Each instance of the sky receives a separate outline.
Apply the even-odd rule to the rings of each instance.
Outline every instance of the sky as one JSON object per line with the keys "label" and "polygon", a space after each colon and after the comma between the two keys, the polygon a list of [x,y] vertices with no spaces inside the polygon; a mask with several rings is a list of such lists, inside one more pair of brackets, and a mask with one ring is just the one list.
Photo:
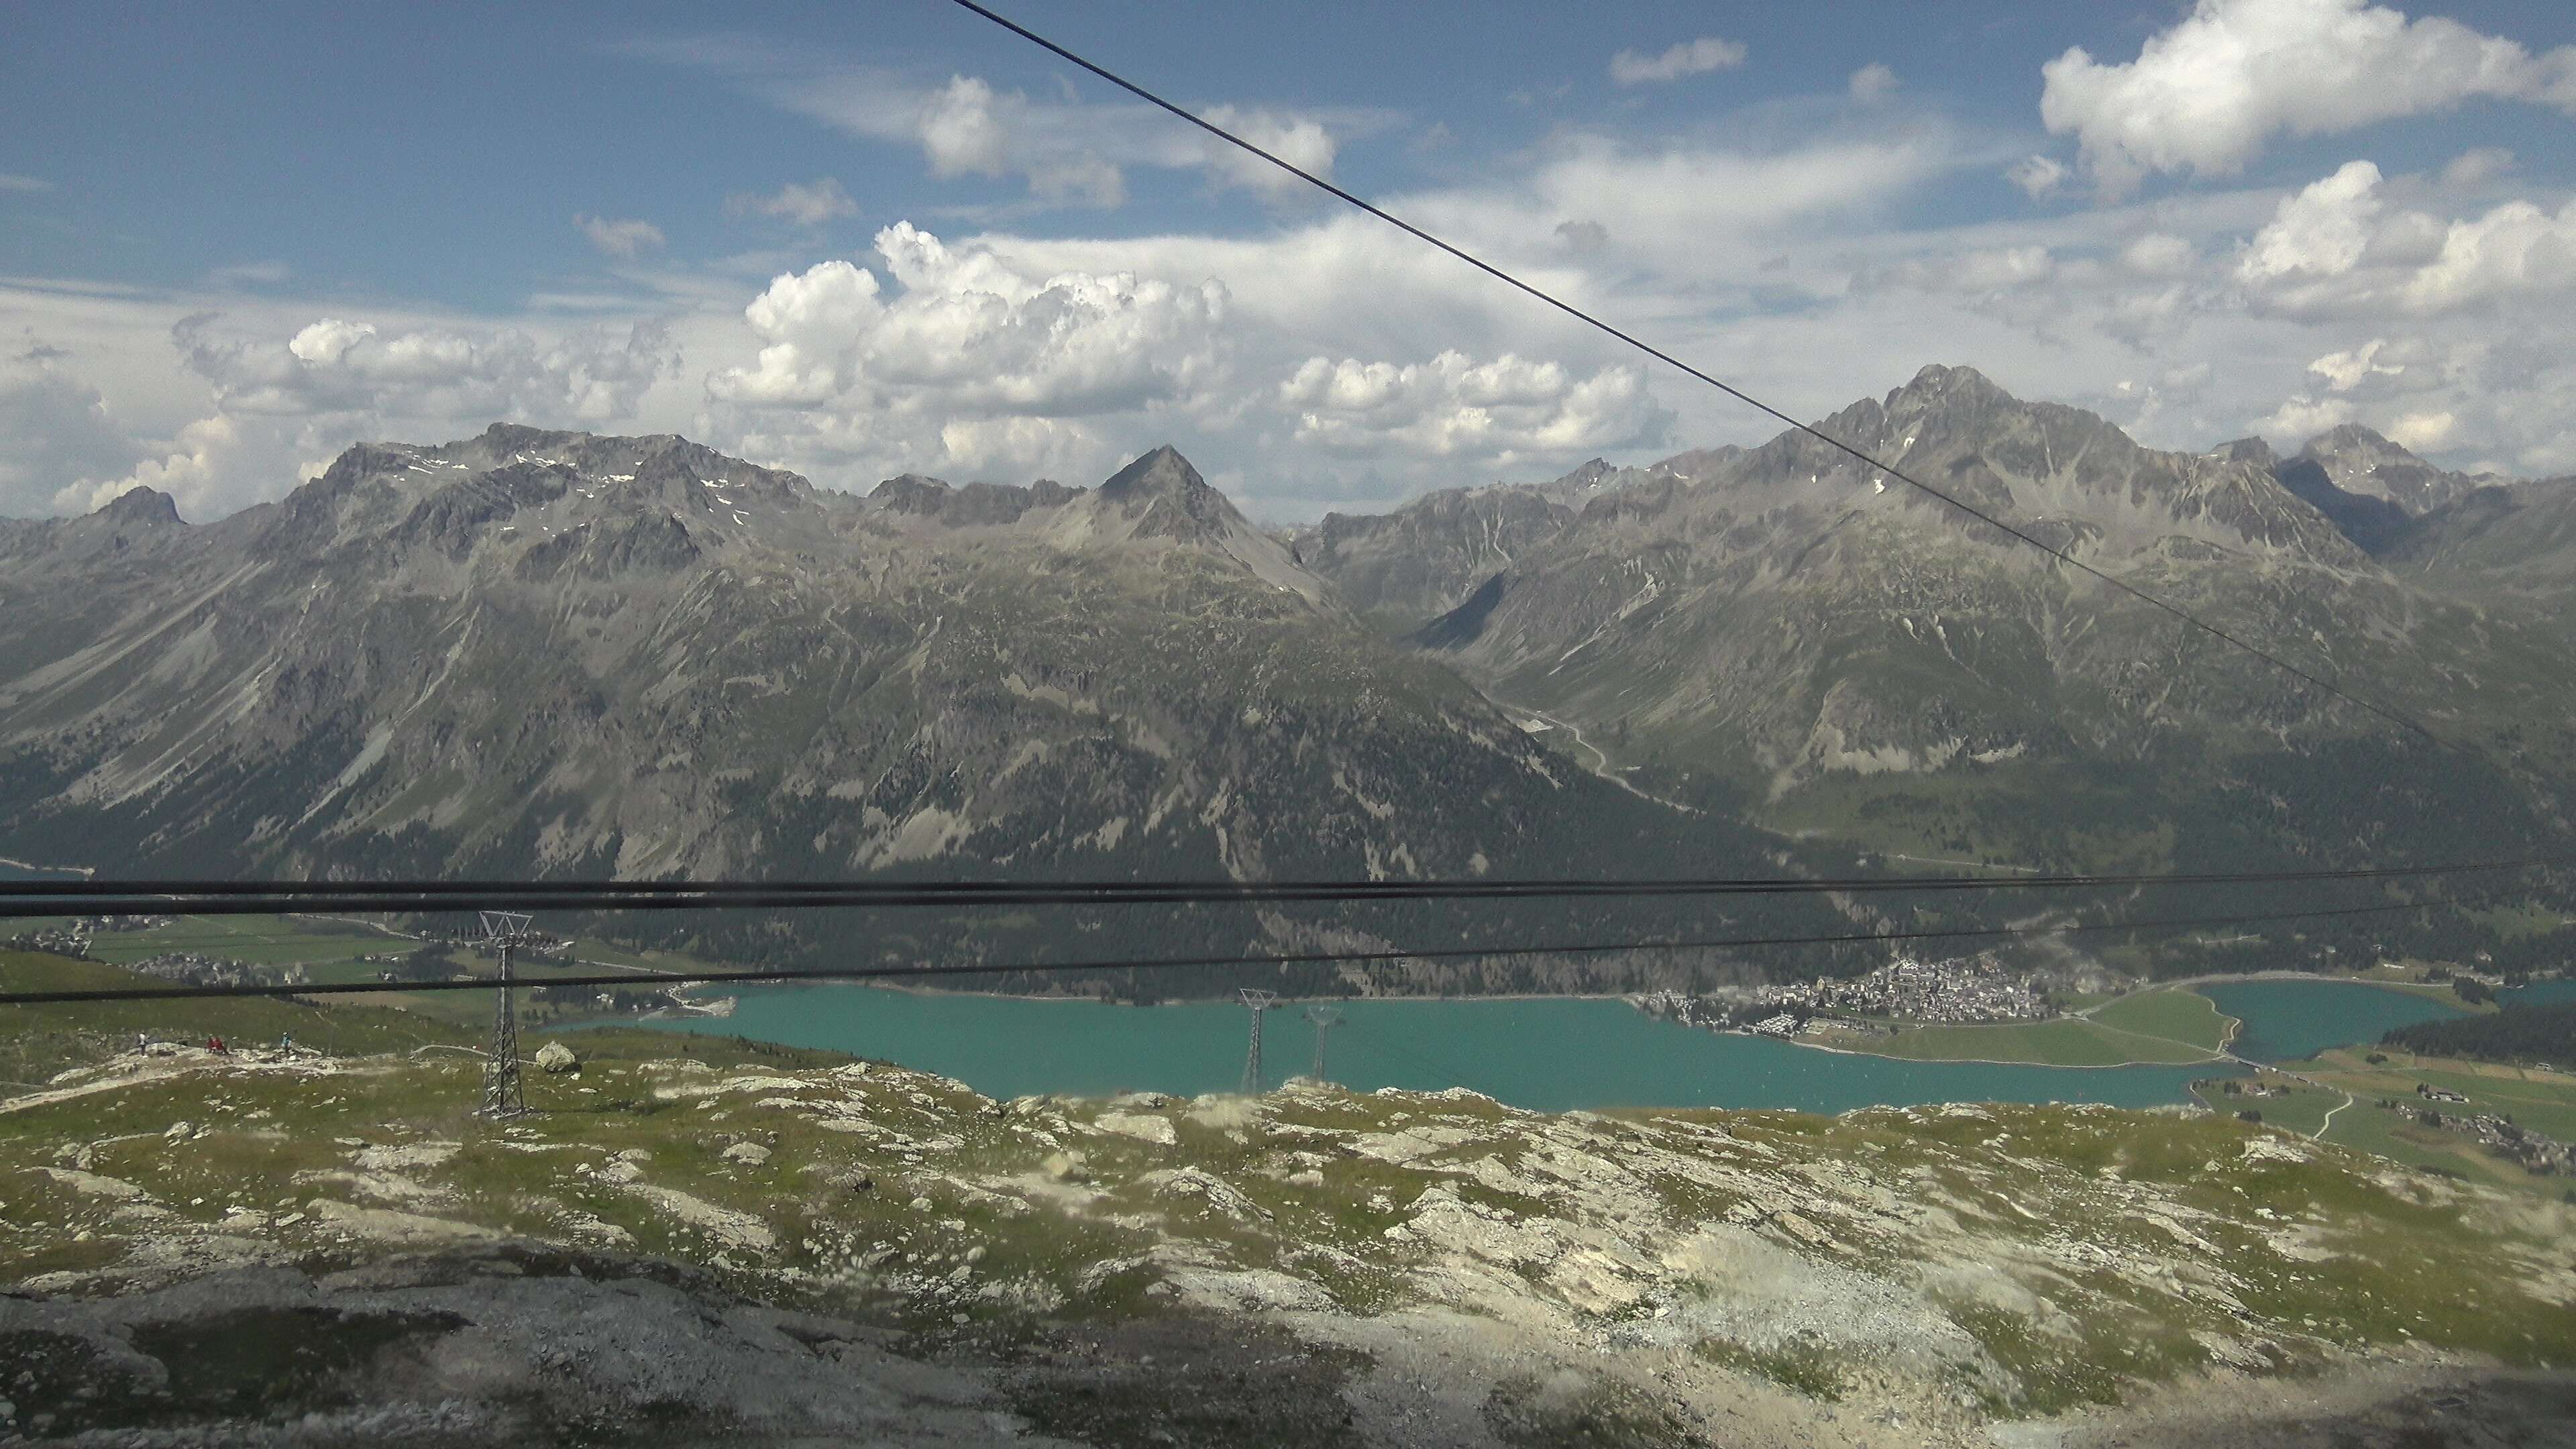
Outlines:
{"label": "sky", "polygon": [[[291,3],[14,7],[0,61],[0,516],[76,514],[146,484],[201,522],[285,494],[355,440],[447,441],[503,420],[615,433],[672,432],[854,492],[906,471],[958,480],[1096,482],[1136,452],[1170,441],[1259,518],[1386,509],[1417,493],[1769,438],[1779,425],[1089,76],[950,2],[357,6]],[[2199,0],[2195,3],[1422,4],[1001,1],[1003,13],[1799,417],[1819,418],[1936,363],[1974,365],[2017,394],[2098,410],[2150,445],[2197,450],[2256,433],[2288,452],[2334,424],[2360,421],[2445,465],[2533,477],[2576,470],[2576,5],[2489,1],[2407,11],[2363,0]]]}

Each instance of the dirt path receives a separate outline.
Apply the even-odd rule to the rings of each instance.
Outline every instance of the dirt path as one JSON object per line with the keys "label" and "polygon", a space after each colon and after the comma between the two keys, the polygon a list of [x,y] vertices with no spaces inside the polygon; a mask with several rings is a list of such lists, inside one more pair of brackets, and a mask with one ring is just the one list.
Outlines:
{"label": "dirt path", "polygon": [[0,867],[8,867],[35,873],[71,874],[87,879],[95,876],[97,868],[84,866],[52,865],[25,861],[0,855]]}
{"label": "dirt path", "polygon": [[1597,763],[1589,771],[1642,799],[1690,814],[1706,813],[1698,808],[1645,791],[1624,778],[1610,763],[1606,754],[1584,737],[1578,726],[1534,708],[1517,705],[1489,695],[1490,699],[1505,710],[1534,718],[1553,728],[1565,731],[1575,743],[1593,755]]}
{"label": "dirt path", "polygon": [[1959,866],[2036,875],[2046,873],[2040,868],[2009,864],[1934,857],[1925,857],[1899,852],[1890,852],[1887,858],[1922,863]]}
{"label": "dirt path", "polygon": [[2330,1128],[2335,1115],[2354,1104],[2355,1098],[2348,1092],[2344,1092],[2344,1102],[2329,1110],[2325,1115],[2318,1130],[2311,1135],[2313,1140],[2322,1140]]}

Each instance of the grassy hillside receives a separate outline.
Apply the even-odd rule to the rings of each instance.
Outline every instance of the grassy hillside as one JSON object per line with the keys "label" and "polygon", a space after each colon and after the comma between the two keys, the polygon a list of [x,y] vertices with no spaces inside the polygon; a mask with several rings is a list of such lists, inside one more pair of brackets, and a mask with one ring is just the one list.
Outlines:
{"label": "grassy hillside", "polygon": [[[2407,1106],[2422,1105],[2415,1092],[2419,1084],[2463,1094],[2465,1104],[2439,1104],[2445,1113],[2501,1115],[2528,1129],[2565,1141],[2576,1141],[2576,1074],[2418,1055],[2401,1050],[2365,1047],[2338,1048],[2292,1068],[2321,1088],[2301,1095],[2317,1097],[2317,1105],[2284,1106],[2282,1124],[2314,1132],[2318,1106],[2331,1107],[2349,1098],[2352,1105],[2335,1112],[2322,1140],[2399,1162],[2482,1183],[2563,1199],[2576,1191],[2576,1185],[2561,1177],[2535,1176],[2465,1136],[2412,1123],[2376,1103],[2388,1099]],[[2274,1121],[2274,1102],[2209,1098],[2213,1105],[2230,1110],[2250,1106],[2264,1112],[2267,1124]]]}
{"label": "grassy hillside", "polygon": [[1585,1346],[1580,1378],[1636,1372],[1661,1403],[1750,1377],[1857,1412],[1894,1412],[1957,1439],[1981,1421],[2114,1401],[2208,1370],[2301,1376],[2409,1343],[2528,1365],[2576,1362],[2576,1287],[2564,1264],[2569,1210],[2462,1187],[2225,1119],[2057,1107],[1878,1109],[1832,1118],[1773,1112],[1524,1113],[1473,1095],[1291,1090],[1266,1097],[993,1103],[937,1077],[716,1042],[585,1034],[582,1073],[531,1078],[532,1117],[504,1126],[471,1117],[476,1062],[451,1053],[279,1064],[202,1058],[126,1059],[0,1110],[0,1278],[55,1292],[166,1276],[171,1262],[349,1260],[502,1234],[704,1264],[759,1290],[882,1309],[930,1333],[1197,1311],[1296,1310],[1304,1323],[1366,1325],[1417,1307]]}
{"label": "grassy hillside", "polygon": [[2207,998],[2189,991],[2168,989],[2136,993],[2103,1005],[2090,1013],[2090,1021],[2114,1031],[2180,1042],[2212,1052],[2224,1047],[2236,1024]]}
{"label": "grassy hillside", "polygon": [[1921,1060],[2020,1062],[2062,1066],[2110,1066],[2134,1063],[2182,1064],[2210,1059],[2212,1052],[2189,1043],[2114,1029],[2083,1018],[2062,1018],[2057,1020],[1979,1025],[1943,1025],[1908,1028],[1891,1037],[1869,1043],[1866,1049],[1878,1054]]}
{"label": "grassy hillside", "polygon": [[2081,1015],[2045,1021],[1970,1025],[1934,1025],[1903,1028],[1889,1037],[1842,1043],[1875,1054],[1918,1060],[2022,1062],[2057,1066],[2109,1066],[2137,1063],[2184,1064],[2213,1058],[2235,1024],[2205,998],[2188,991],[2164,988],[2116,998]]}
{"label": "grassy hillside", "polygon": [[[244,1047],[274,1048],[282,1037],[338,1055],[403,1052],[427,1044],[471,1044],[475,1034],[445,1021],[375,1005],[314,1005],[292,1000],[239,998],[195,1001],[148,1001],[0,1007],[0,1076],[24,1084],[40,1083],[66,1068],[88,1065],[133,1048],[139,1033],[161,1041],[200,1044],[213,1036]],[[21,951],[0,951],[0,991],[98,990],[164,984],[116,966]]]}

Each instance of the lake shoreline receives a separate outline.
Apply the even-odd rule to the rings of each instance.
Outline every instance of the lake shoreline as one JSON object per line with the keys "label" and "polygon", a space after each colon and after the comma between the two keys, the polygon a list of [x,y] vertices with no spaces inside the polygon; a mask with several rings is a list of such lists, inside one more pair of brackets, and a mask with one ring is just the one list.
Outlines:
{"label": "lake shoreline", "polygon": [[[775,988],[804,990],[819,986],[854,986],[901,996],[929,999],[947,998],[1015,1003],[1108,1006],[1140,1010],[1240,1006],[1239,1001],[1222,998],[1171,998],[1147,1003],[1069,994],[1044,995],[954,988],[913,982],[816,980],[675,986],[670,994],[683,1004],[666,1019],[727,1020],[733,1014],[698,1004],[706,998],[740,999]],[[2111,1063],[2055,1063],[2008,1057],[1914,1057],[1732,1028],[1691,1028],[1715,1037],[1777,1042],[1816,1053],[1903,1065],[2042,1069],[2053,1072],[2112,1072],[2189,1067],[2219,1069],[2220,1075],[2232,1075],[2245,1065],[2234,1049],[2245,1023],[2222,1010],[2229,1023],[2221,1047],[2190,1063],[2134,1060]],[[1640,992],[1604,993],[1550,992],[1459,995],[1358,995],[1281,998],[1271,1010],[1317,1005],[1347,1007],[1353,1004],[1450,1006],[1474,1003],[1618,1002],[1649,1020],[1688,1027],[1643,1010]],[[2200,986],[2264,982],[2299,982],[2370,987],[2449,1005],[2421,983],[2399,983],[2352,975],[2271,969],[2240,973],[2212,973],[2144,983],[2114,1000],[2165,990],[2191,991]],[[1972,1025],[1976,1023],[1919,1022],[1915,1026]],[[2047,1020],[2085,1019],[2073,1012]]]}

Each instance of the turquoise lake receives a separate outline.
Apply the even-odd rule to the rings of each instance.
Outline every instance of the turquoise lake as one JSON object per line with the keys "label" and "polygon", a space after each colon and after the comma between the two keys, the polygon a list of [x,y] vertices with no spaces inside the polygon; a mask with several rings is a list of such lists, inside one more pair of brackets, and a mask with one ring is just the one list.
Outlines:
{"label": "turquoise lake", "polygon": [[[1619,1000],[1552,998],[1509,1000],[1380,1000],[1336,1003],[1346,1020],[1328,1039],[1328,1075],[1354,1089],[1468,1087],[1513,1104],[1541,1110],[1627,1106],[1720,1106],[1837,1112],[1871,1104],[1903,1106],[1945,1101],[2080,1101],[2134,1107],[2186,1101],[2189,1081],[2222,1073],[2217,1066],[2081,1068],[1903,1061],[1820,1050],[1771,1039],[1717,1034],[1654,1020]],[[1249,1013],[1230,1002],[1139,1007],[820,985],[744,990],[731,1017],[654,1021],[645,1025],[849,1052],[950,1076],[998,1098],[1041,1092],[1089,1095],[1148,1089],[1187,1095],[1235,1088],[1242,1082]],[[2350,982],[2285,979],[2206,984],[2198,989],[2245,1024],[2236,1049],[2254,1060],[2289,1061],[2334,1046],[2373,1041],[2394,1026],[2461,1013],[2421,995]],[[1264,1033],[1264,1079],[1271,1084],[1312,1070],[1316,1032],[1295,1004],[1270,1011]],[[2576,996],[2576,981],[2528,987],[2514,998],[2534,1002]]]}
{"label": "turquoise lake", "polygon": [[[1347,1022],[1329,1036],[1329,1075],[1353,1089],[1468,1087],[1511,1104],[1542,1110],[1628,1106],[1728,1106],[1837,1112],[1871,1104],[1908,1105],[1952,1100],[2083,1101],[2135,1107],[2185,1101],[2188,1081],[2215,1074],[2210,1066],[2081,1069],[1962,1063],[1921,1063],[1817,1050],[1770,1039],[1725,1035],[1654,1020],[1620,1000],[1400,1000],[1339,1003]],[[653,1022],[649,1025],[849,1052],[950,1076],[998,1098],[1045,1091],[1079,1095],[1150,1089],[1185,1095],[1236,1088],[1242,1080],[1248,1035],[1247,1009],[1218,1003],[1142,1007],[905,992],[828,984],[743,992],[732,1017]],[[1268,1083],[1311,1071],[1315,1031],[1292,1006],[1272,1010],[1263,1035]]]}
{"label": "turquoise lake", "polygon": [[2503,990],[2498,993],[2499,1001],[2507,1005],[2536,1005],[2572,1001],[2576,1001],[2576,978],[2563,978],[2532,983],[2528,986]]}
{"label": "turquoise lake", "polygon": [[2195,988],[2227,1014],[2245,1022],[2231,1049],[2255,1061],[2287,1061],[2310,1056],[2332,1047],[2375,1041],[2393,1027],[2466,1014],[2463,1010],[2417,994],[2360,983],[2325,980],[2266,979],[2203,984]]}

